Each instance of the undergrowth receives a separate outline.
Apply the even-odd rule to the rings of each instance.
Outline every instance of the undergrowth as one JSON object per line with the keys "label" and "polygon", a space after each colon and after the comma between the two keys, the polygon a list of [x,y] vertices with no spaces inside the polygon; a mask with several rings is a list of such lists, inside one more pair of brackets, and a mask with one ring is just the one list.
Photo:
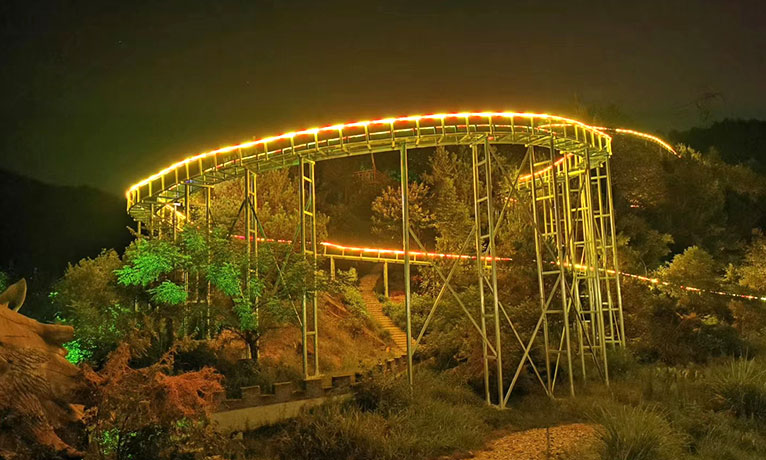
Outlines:
{"label": "undergrowth", "polygon": [[481,446],[487,434],[507,422],[510,412],[501,412],[489,407],[466,386],[455,381],[448,376],[422,371],[417,373],[414,390],[410,391],[406,379],[380,376],[371,379],[358,386],[350,402],[327,405],[304,415],[288,423],[279,437],[278,450],[281,459],[418,459],[434,457]]}

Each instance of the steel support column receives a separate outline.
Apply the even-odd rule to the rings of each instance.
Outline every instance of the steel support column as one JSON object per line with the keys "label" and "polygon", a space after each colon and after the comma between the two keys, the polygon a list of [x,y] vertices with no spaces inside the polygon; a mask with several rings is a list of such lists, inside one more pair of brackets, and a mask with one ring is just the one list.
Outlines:
{"label": "steel support column", "polygon": [[[308,259],[312,268],[310,292],[304,288],[301,305],[302,361],[304,378],[319,375],[318,319],[318,300],[316,290],[317,253],[316,216],[315,161],[301,158],[299,162],[300,174],[300,189],[299,194],[300,216],[300,246],[303,257]],[[312,365],[313,371],[309,372],[308,353],[308,344],[309,338],[313,344],[313,360]],[[311,318],[307,317],[309,308],[311,312]]]}
{"label": "steel support column", "polygon": [[411,298],[410,249],[410,240],[409,235],[410,231],[409,220],[408,187],[408,166],[407,149],[406,144],[402,143],[400,149],[400,162],[401,182],[402,204],[402,240],[404,255],[404,276],[405,298],[406,324],[406,337],[407,371],[408,381],[411,387],[414,385],[412,350]]}
{"label": "steel support column", "polygon": [[[208,185],[205,189],[205,237],[208,250],[207,259],[208,266],[210,266],[212,259],[212,252],[210,246],[210,237],[212,229],[211,223],[211,212],[210,208],[211,200],[212,188]],[[208,278],[206,289],[205,323],[206,337],[211,339],[211,327],[210,314],[212,299],[211,281]]]}
{"label": "steel support column", "polygon": [[[495,347],[496,383],[499,408],[505,408],[505,401],[503,390],[503,381],[499,300],[498,296],[495,242],[495,231],[493,197],[492,164],[492,158],[489,141],[485,138],[482,149],[476,144],[472,145],[473,186],[474,192],[474,205],[476,260],[477,279],[479,288],[482,335],[486,336],[486,318],[492,319],[494,328]],[[483,341],[482,352],[484,369],[485,389],[485,400],[490,403],[489,358],[487,344]],[[485,288],[485,266],[489,266],[489,292],[492,296],[492,313],[487,313],[486,303],[487,299]]]}
{"label": "steel support column", "polygon": [[[257,175],[248,168],[245,172],[244,189],[245,236],[246,252],[246,264],[244,290],[249,301],[253,301],[254,305],[256,321],[257,325],[260,326],[260,319],[258,303],[257,299],[250,298],[250,288],[252,279],[258,277],[258,238],[257,215]],[[259,359],[259,347],[257,346],[255,351],[255,355],[248,357]]]}

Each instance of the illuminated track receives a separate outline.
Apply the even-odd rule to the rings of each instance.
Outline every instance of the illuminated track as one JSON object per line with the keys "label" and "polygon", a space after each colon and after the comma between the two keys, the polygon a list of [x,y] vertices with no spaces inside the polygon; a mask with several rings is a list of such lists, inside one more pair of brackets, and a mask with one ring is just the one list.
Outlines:
{"label": "illuminated track", "polygon": [[398,145],[406,144],[411,148],[445,145],[471,145],[490,135],[493,144],[512,144],[548,146],[552,142],[557,150],[582,155],[586,148],[594,159],[607,157],[611,150],[611,137],[603,131],[577,121],[553,115],[509,112],[469,112],[463,113],[420,115],[348,123],[287,133],[218,149],[189,157],[162,170],[136,183],[126,191],[128,213],[139,221],[148,222],[152,205],[161,205],[182,200],[188,186],[192,194],[199,188],[242,177],[247,168],[257,172],[293,166],[302,158],[314,161],[395,150]]}
{"label": "illuminated track", "polygon": [[[238,144],[191,156],[134,184],[126,192],[128,212],[138,223],[137,235],[176,239],[179,230],[201,215],[207,231],[211,231],[211,187],[219,183],[244,179],[244,191],[238,217],[243,216],[247,268],[244,283],[248,285],[260,243],[270,241],[259,222],[256,184],[259,173],[298,166],[298,251],[317,269],[318,258],[361,260],[404,265],[407,335],[415,340],[411,326],[410,265],[432,265],[444,284],[429,313],[429,319],[436,310],[442,294],[452,295],[481,337],[486,399],[504,407],[522,371],[530,367],[548,395],[553,396],[560,367],[566,368],[570,394],[574,395],[574,359],[582,361],[581,378],[586,379],[585,355],[591,356],[600,377],[608,384],[607,348],[626,345],[619,276],[639,277],[619,271],[609,159],[612,153],[612,133],[637,137],[655,143],[676,156],[671,146],[655,136],[623,128],[600,128],[555,115],[512,112],[465,112],[397,117],[340,124],[298,131]],[[326,242],[319,244],[316,234],[316,162],[345,157],[392,151],[399,152],[402,199],[402,249],[358,248]],[[457,230],[468,233],[459,255],[428,252],[410,229],[408,199],[408,151],[431,146],[469,146],[471,157],[473,189],[473,227]],[[534,229],[540,305],[539,321],[529,337],[521,339],[500,299],[496,264],[508,260],[495,252],[496,232],[510,202],[529,202],[529,223]],[[308,284],[303,292],[298,320],[302,335],[302,361],[304,376],[320,375],[317,297],[309,293],[313,288]],[[433,260],[473,261],[478,305],[472,314],[449,283],[456,264],[445,275]],[[509,327],[524,351],[511,380],[503,377],[501,328]],[[526,148],[517,169],[507,167],[493,146],[514,144]],[[529,352],[538,337],[543,341],[546,373],[540,373]],[[413,345],[407,342],[408,378],[412,385],[412,356],[430,321],[426,320]],[[496,194],[496,176],[508,180],[510,187]],[[495,368],[496,389],[490,389],[490,361]],[[506,161],[517,161],[518,152],[511,152]],[[204,200],[191,199],[198,193]],[[410,249],[412,240],[419,246]]]}
{"label": "illuminated track", "polygon": [[[404,251],[400,249],[390,249],[371,247],[348,246],[329,242],[319,242],[323,249],[321,256],[342,260],[391,263],[404,264]],[[761,296],[701,288],[685,285],[676,284],[655,278],[620,271],[619,275],[653,285],[659,285],[676,288],[690,292],[709,294],[740,299],[766,302],[766,296]],[[471,261],[477,259],[474,255],[416,251],[410,251],[411,263],[417,265],[433,265],[434,261],[449,260],[456,260]],[[292,245],[292,241],[258,238],[262,242],[274,242]],[[592,267],[577,264],[573,267],[578,271],[592,270]],[[512,261],[510,257],[494,257],[498,261],[507,262]],[[243,235],[235,235],[239,239],[244,239]],[[490,261],[490,258],[484,257],[485,263]],[[606,270],[611,274],[616,273],[611,270]]]}
{"label": "illuminated track", "polygon": [[[386,249],[370,247],[362,247],[346,246],[335,243],[325,242],[318,243],[324,248],[321,256],[345,260],[394,263],[403,264],[404,251],[395,249]],[[619,275],[647,283],[651,285],[661,285],[676,288],[690,292],[702,293],[741,299],[766,302],[766,296],[760,296],[700,288],[672,283],[655,278],[620,271]],[[461,254],[411,251],[412,263],[420,265],[431,265],[437,260],[475,260],[476,256]],[[574,268],[581,271],[594,269],[577,263]],[[506,262],[513,260],[507,257],[495,257],[495,260]],[[486,263],[490,259],[482,258]],[[609,272],[614,275],[614,270]]]}

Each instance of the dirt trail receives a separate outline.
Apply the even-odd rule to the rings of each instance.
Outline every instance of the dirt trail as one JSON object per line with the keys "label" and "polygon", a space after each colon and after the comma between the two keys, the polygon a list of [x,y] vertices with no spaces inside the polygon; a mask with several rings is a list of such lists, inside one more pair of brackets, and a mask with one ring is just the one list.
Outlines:
{"label": "dirt trail", "polygon": [[372,319],[379,323],[383,329],[389,332],[396,346],[398,354],[406,354],[406,344],[407,342],[406,333],[393,323],[391,319],[383,313],[383,306],[378,299],[377,295],[374,290],[376,284],[381,275],[378,271],[360,277],[360,289],[368,311]]}
{"label": "dirt trail", "polygon": [[511,433],[491,441],[484,450],[475,453],[470,459],[477,460],[551,460],[577,457],[566,457],[567,453],[576,455],[577,450],[591,445],[595,442],[597,434],[595,425],[577,423],[551,427],[546,435],[546,428],[534,429]]}

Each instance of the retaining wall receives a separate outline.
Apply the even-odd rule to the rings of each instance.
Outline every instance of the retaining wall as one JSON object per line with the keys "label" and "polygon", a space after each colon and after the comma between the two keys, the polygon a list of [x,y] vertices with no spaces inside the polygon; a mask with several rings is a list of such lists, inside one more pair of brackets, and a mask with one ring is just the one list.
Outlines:
{"label": "retaining wall", "polygon": [[352,387],[358,383],[364,375],[375,373],[400,372],[406,368],[406,356],[401,356],[386,361],[367,371],[309,378],[299,382],[275,382],[273,394],[262,392],[260,386],[242,387],[242,399],[226,399],[222,401],[218,410],[210,417],[218,423],[219,430],[226,432],[250,430],[298,416],[302,410],[329,402],[350,398]]}

